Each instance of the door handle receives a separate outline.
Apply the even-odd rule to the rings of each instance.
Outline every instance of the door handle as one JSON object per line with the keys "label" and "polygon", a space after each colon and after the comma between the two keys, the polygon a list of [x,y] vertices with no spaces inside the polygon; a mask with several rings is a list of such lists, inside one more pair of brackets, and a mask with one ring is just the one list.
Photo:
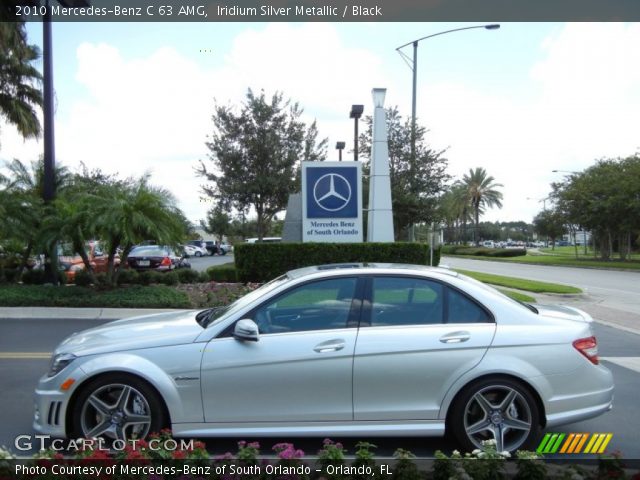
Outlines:
{"label": "door handle", "polygon": [[336,340],[331,340],[321,343],[314,347],[314,351],[318,353],[326,353],[331,352],[338,351],[343,349],[345,345],[345,341],[338,339],[334,339]]}
{"label": "door handle", "polygon": [[460,343],[468,341],[470,338],[470,333],[467,331],[455,331],[457,332],[452,332],[442,336],[439,340],[443,343]]}

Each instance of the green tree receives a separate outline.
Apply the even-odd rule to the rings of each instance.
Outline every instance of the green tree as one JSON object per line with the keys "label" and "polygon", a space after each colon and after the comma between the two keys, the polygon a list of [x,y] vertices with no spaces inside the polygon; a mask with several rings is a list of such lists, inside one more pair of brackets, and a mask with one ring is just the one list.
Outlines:
{"label": "green tree", "polygon": [[[14,240],[23,246],[19,269],[19,273],[28,265],[30,257],[34,252],[38,253],[45,247],[45,240],[42,234],[43,220],[53,213],[53,205],[45,206],[42,197],[44,178],[44,164],[42,160],[27,165],[17,159],[6,164],[8,175],[5,180],[6,187],[3,195],[6,200],[4,204],[5,214],[0,232],[0,238]],[[57,191],[64,191],[68,186],[70,179],[70,174],[64,166],[57,166],[55,177]]]}
{"label": "green tree", "polygon": [[535,231],[540,235],[551,239],[553,250],[555,247],[555,243],[556,239],[562,236],[566,231],[565,225],[566,219],[562,213],[556,209],[551,210],[544,210],[535,216],[533,222]]}
{"label": "green tree", "polygon": [[36,110],[42,106],[42,95],[39,86],[42,77],[38,70],[32,65],[41,55],[37,47],[27,43],[26,32],[24,22],[0,22],[0,117],[4,117],[9,123],[15,126],[20,134],[25,138],[40,136],[41,129]]}
{"label": "green tree", "polygon": [[[416,125],[416,161],[413,170],[411,163],[411,119],[404,120],[396,107],[386,109],[391,190],[395,238],[406,236],[406,229],[411,225],[423,222],[428,224],[438,219],[438,196],[443,192],[450,177],[446,172],[447,161],[443,156],[444,150],[438,151],[431,148],[426,144],[425,136],[427,131],[424,127]],[[366,116],[367,130],[359,137],[359,149],[365,162],[365,168],[368,172],[372,141],[372,116]]]}
{"label": "green tree", "polygon": [[300,159],[320,159],[323,155],[322,149],[326,147],[326,140],[315,146],[317,131],[314,123],[308,128],[300,119],[302,112],[298,104],[283,100],[282,93],[277,92],[268,100],[263,90],[258,96],[249,90],[239,112],[229,106],[216,106],[213,117],[214,131],[206,145],[210,149],[209,160],[212,164],[208,168],[202,160],[195,171],[210,183],[202,187],[203,192],[214,199],[226,212],[233,208],[241,212],[253,208],[257,217],[258,238],[263,238],[270,222],[276,213],[286,208],[289,194],[298,189],[297,179]]}
{"label": "green tree", "polygon": [[121,258],[124,261],[135,244],[145,240],[153,240],[160,244],[177,245],[184,236],[183,214],[178,210],[174,196],[166,190],[149,184],[149,175],[136,179],[118,180],[103,185],[96,191],[100,201],[96,204],[96,232],[106,243],[108,255],[108,282],[116,283],[118,271],[115,267],[114,261],[119,248],[122,248]]}
{"label": "green tree", "polygon": [[472,222],[473,220],[467,189],[460,181],[456,181],[449,189],[439,197],[438,216],[445,225],[445,242],[449,243],[454,242],[465,243],[467,240],[467,223]]}
{"label": "green tree", "polygon": [[553,184],[553,197],[566,215],[569,222],[591,230],[596,238],[601,259],[609,259],[616,248],[622,259],[626,259],[632,248],[633,239],[640,231],[640,159],[638,154],[624,159],[602,159],[583,172],[573,174],[565,178],[564,182]]}
{"label": "green tree", "polygon": [[208,233],[217,236],[220,241],[222,241],[223,237],[228,236],[231,231],[232,227],[231,225],[232,217],[219,206],[212,207],[207,213],[206,221],[200,221],[201,227]]}
{"label": "green tree", "polygon": [[481,214],[485,208],[502,207],[502,194],[498,189],[503,184],[495,183],[494,177],[488,176],[486,170],[481,167],[469,170],[469,173],[464,175],[462,181],[465,186],[472,211],[474,219],[474,243],[478,244],[479,240],[478,235],[479,219]]}

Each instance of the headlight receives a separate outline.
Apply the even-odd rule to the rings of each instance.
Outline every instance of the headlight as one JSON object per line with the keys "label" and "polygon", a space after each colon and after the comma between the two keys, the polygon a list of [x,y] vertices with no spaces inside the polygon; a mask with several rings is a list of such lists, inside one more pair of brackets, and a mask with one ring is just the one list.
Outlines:
{"label": "headlight", "polygon": [[48,374],[49,377],[53,377],[61,371],[73,361],[76,357],[75,355],[67,353],[62,353],[52,357],[50,367]]}

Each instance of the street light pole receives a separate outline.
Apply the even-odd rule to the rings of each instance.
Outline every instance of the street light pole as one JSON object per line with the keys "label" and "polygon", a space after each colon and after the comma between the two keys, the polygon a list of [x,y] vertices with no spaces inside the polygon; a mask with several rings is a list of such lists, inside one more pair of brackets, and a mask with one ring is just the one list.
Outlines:
{"label": "street light pole", "polygon": [[[413,195],[415,191],[413,180],[415,177],[416,151],[416,132],[417,88],[417,57],[418,43],[423,40],[437,36],[460,31],[474,29],[483,28],[489,30],[493,30],[501,28],[499,24],[489,24],[485,25],[479,25],[452,29],[423,37],[395,48],[402,57],[405,62],[412,69],[412,109],[410,162],[411,181],[410,190]],[[400,50],[409,45],[413,45],[413,55],[412,59]],[[414,242],[414,226],[412,222],[409,233],[409,240]]]}
{"label": "street light pole", "polygon": [[364,105],[352,105],[350,113],[350,118],[354,118],[354,161],[358,161],[358,122],[362,115],[364,110]]}

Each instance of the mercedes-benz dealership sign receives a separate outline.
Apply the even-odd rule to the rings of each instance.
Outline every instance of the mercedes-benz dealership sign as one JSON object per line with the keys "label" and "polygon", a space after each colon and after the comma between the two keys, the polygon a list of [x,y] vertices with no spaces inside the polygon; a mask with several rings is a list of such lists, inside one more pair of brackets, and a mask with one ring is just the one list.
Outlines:
{"label": "mercedes-benz dealership sign", "polygon": [[302,162],[303,242],[362,242],[363,238],[362,223],[362,186],[361,164],[357,162]]}

